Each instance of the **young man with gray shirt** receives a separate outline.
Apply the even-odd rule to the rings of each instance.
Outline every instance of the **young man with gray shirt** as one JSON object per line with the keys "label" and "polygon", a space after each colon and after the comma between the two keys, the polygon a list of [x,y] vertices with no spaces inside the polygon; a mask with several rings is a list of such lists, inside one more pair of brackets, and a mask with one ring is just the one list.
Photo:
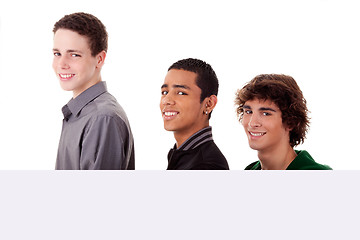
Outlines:
{"label": "young man with gray shirt", "polygon": [[61,86],[64,90],[73,92],[73,97],[62,109],[64,117],[56,164],[56,170],[128,170],[135,169],[134,150],[134,143],[132,134],[126,114],[113,96],[107,92],[106,83],[102,81],[100,73],[106,57],[108,36],[104,25],[95,16],[85,13],[75,13],[62,17],[54,26],[53,68],[59,80]]}

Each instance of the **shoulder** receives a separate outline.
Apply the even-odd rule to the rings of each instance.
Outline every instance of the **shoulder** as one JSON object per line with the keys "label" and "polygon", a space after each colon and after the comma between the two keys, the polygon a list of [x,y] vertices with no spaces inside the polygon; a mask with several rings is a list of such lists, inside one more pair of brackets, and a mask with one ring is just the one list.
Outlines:
{"label": "shoulder", "polygon": [[114,97],[109,93],[105,92],[93,100],[89,105],[92,104],[91,108],[93,109],[92,115],[94,120],[95,119],[99,119],[110,118],[116,121],[124,122],[124,123],[128,124],[128,121],[127,116],[124,110]]}
{"label": "shoulder", "polygon": [[87,125],[87,129],[96,129],[100,130],[111,129],[122,132],[123,134],[131,132],[129,122],[125,113],[121,108],[121,106],[119,110],[118,106],[114,106],[111,102],[106,101],[102,101],[101,100],[93,103],[97,106],[93,110],[90,117]]}
{"label": "shoulder", "polygon": [[213,140],[204,143],[197,147],[199,152],[201,155],[201,159],[199,159],[198,163],[195,167],[194,169],[200,169],[204,170],[219,169],[228,170],[229,168],[228,163],[225,157],[217,146],[214,142]]}
{"label": "shoulder", "polygon": [[200,145],[199,148],[201,152],[204,157],[204,158],[209,159],[221,159],[226,161],[226,159],[225,157],[217,146],[213,140],[206,142]]}
{"label": "shoulder", "polygon": [[247,166],[244,170],[261,170],[261,168],[260,161],[256,161],[252,163]]}
{"label": "shoulder", "polygon": [[105,92],[93,100],[93,104],[96,106],[96,110],[98,115],[107,115],[112,116],[120,111],[123,111],[122,107],[120,105],[117,101],[112,95],[107,92]]}
{"label": "shoulder", "polygon": [[287,169],[288,170],[332,170],[332,168],[327,165],[321,164],[316,162],[309,153],[305,150],[295,150],[296,154],[297,152],[297,157],[291,162]]}

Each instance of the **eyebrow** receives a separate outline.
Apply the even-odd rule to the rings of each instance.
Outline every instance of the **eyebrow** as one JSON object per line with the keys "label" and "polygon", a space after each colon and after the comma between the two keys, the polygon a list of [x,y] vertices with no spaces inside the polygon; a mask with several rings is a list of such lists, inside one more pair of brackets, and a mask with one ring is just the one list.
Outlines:
{"label": "eyebrow", "polygon": [[262,107],[258,110],[265,111],[269,111],[276,112],[276,110],[271,108],[263,107]]}
{"label": "eyebrow", "polygon": [[[65,52],[70,53],[74,53],[74,52],[82,54],[84,52],[77,50],[70,49]],[[53,48],[54,53],[55,52],[59,52],[60,50],[56,48]]]}
{"label": "eyebrow", "polygon": [[[171,86],[174,88],[178,88],[190,90],[190,87],[186,85],[181,85],[175,84]],[[163,88],[167,88],[168,86],[168,84],[164,84],[160,87]]]}
{"label": "eyebrow", "polygon": [[[260,111],[269,111],[276,112],[276,110],[272,108],[264,107],[259,108]],[[250,109],[252,108],[248,105],[244,105],[243,108],[244,109]]]}

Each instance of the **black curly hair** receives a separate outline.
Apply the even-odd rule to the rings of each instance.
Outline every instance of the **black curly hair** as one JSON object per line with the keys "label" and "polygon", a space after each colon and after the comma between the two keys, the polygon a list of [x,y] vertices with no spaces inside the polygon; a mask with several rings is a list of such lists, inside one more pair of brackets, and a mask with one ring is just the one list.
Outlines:
{"label": "black curly hair", "polygon": [[[203,102],[206,97],[213,95],[217,96],[218,92],[219,82],[218,84],[218,79],[215,72],[211,66],[211,65],[202,60],[191,58],[186,58],[188,59],[183,59],[176,62],[171,65],[168,69],[168,71],[172,69],[180,69],[196,73],[197,75],[196,82],[197,86],[201,89],[200,103]],[[212,111],[210,112],[209,117],[210,119]]]}

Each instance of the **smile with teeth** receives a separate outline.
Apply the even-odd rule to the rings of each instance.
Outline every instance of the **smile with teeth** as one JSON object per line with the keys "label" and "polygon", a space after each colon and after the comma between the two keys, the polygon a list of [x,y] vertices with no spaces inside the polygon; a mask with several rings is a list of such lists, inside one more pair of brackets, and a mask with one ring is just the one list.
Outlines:
{"label": "smile with teeth", "polygon": [[174,116],[178,113],[176,112],[164,112],[164,115],[167,116]]}
{"label": "smile with teeth", "polygon": [[250,132],[249,130],[250,135],[253,136],[257,137],[262,136],[266,133],[258,133]]}
{"label": "smile with teeth", "polygon": [[180,112],[172,111],[163,111],[163,115],[164,119],[169,120],[170,120],[176,117],[179,113]]}
{"label": "smile with teeth", "polygon": [[63,79],[68,79],[72,78],[75,74],[59,74],[60,78]]}

